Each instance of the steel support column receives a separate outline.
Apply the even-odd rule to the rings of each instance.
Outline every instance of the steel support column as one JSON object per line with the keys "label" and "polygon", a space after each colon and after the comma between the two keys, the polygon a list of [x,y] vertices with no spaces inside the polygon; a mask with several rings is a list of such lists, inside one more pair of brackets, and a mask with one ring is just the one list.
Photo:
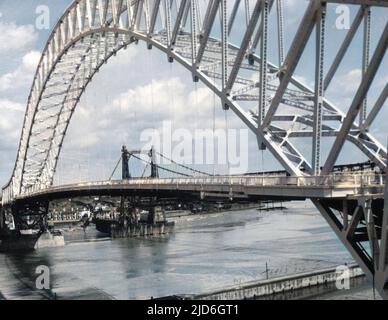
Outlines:
{"label": "steel support column", "polygon": [[277,16],[278,36],[278,46],[279,64],[279,68],[283,65],[284,59],[284,27],[283,6],[283,0],[276,0],[277,6]]}
{"label": "steel support column", "polygon": [[[255,51],[261,39],[262,31],[262,24],[260,24],[258,29],[251,44],[250,51],[251,56]],[[275,0],[268,0],[269,2],[269,14],[271,11]]]}
{"label": "steel support column", "polygon": [[[365,9],[364,14],[364,30],[363,47],[362,76],[364,77],[366,73],[369,64],[370,46],[370,33],[371,13],[370,8],[368,5]],[[365,96],[360,112],[359,126],[361,127],[366,118],[367,108],[367,97]]]}
{"label": "steel support column", "polygon": [[170,0],[164,0],[165,21],[166,28],[167,44],[170,48],[172,43],[171,40],[172,35],[171,22],[171,13],[170,4]]}
{"label": "steel support column", "polygon": [[[268,47],[267,49],[268,41],[268,12],[269,8],[268,1],[264,0],[262,3],[261,25],[262,27],[260,55],[261,60],[260,69],[260,76],[259,99],[258,122],[258,127],[260,127],[265,116],[266,102],[267,96],[266,92],[267,86],[267,59]],[[260,148],[262,148],[262,143],[259,143]]]}
{"label": "steel support column", "polygon": [[[226,88],[229,74],[228,67],[228,52],[229,46],[228,27],[227,4],[227,0],[221,0],[221,41],[222,49],[221,53],[222,57],[221,56],[222,74],[222,92],[226,92]],[[222,101],[222,106],[225,111],[229,108],[225,101]]]}
{"label": "steel support column", "polygon": [[[196,60],[197,54],[198,33],[196,32],[198,31],[197,26],[198,26],[197,19],[197,8],[196,1],[198,0],[190,0],[191,27],[191,40],[192,60],[192,64],[194,65]],[[198,81],[196,76],[194,75],[193,74],[193,78],[196,83]]]}
{"label": "steel support column", "polygon": [[315,82],[314,113],[313,111],[313,130],[312,153],[312,163],[313,175],[319,175],[320,169],[321,147],[322,125],[322,114],[324,94],[323,83],[324,62],[325,46],[325,31],[326,9],[326,5],[322,5],[317,15],[316,34],[316,59]]}

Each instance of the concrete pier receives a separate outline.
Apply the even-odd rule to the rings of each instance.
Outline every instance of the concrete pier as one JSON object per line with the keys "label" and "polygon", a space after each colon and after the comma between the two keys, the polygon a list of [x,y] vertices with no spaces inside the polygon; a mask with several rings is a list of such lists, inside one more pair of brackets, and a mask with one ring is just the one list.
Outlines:
{"label": "concrete pier", "polygon": [[174,222],[159,222],[152,224],[144,223],[140,223],[135,225],[131,225],[126,227],[118,225],[111,225],[111,234],[112,238],[118,238],[137,237],[157,235],[167,234],[172,232],[174,227]]}
{"label": "concrete pier", "polygon": [[11,234],[6,237],[3,237],[0,241],[0,252],[8,252],[27,251],[31,251],[44,248],[53,247],[57,247],[64,246],[65,243],[63,235],[46,231],[45,233],[39,234],[24,235],[18,234],[13,235]]}
{"label": "concrete pier", "polygon": [[64,236],[60,234],[54,234],[50,232],[44,232],[39,238],[36,242],[35,246],[33,247],[36,249],[48,248],[65,246],[65,243]]}

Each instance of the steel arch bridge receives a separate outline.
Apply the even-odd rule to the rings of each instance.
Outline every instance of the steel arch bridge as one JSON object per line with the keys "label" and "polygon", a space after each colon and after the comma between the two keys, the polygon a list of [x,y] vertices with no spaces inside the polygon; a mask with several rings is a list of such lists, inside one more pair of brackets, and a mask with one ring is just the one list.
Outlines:
{"label": "steel arch bridge", "polygon": [[[291,175],[302,175],[301,168],[313,175],[319,174],[321,137],[336,137],[335,141],[321,174],[329,174],[346,139],[352,142],[371,160],[384,170],[387,151],[367,130],[385,101],[388,90],[386,86],[372,110],[367,114],[363,101],[386,50],[388,34],[387,25],[383,31],[375,52],[370,56],[369,49],[371,6],[388,7],[386,1],[372,0],[310,1],[288,53],[284,53],[283,17],[282,2],[277,0],[257,1],[249,8],[250,2],[214,0],[203,3],[198,0],[80,0],[73,3],[57,23],[44,49],[29,97],[16,163],[10,182],[3,190],[3,200],[7,201],[27,191],[47,188],[52,184],[57,162],[70,120],[83,93],[97,71],[118,51],[134,42],[141,41],[166,53],[170,62],[177,61],[191,73],[195,81],[200,80],[221,98],[224,108],[230,109],[256,134],[260,143],[264,144]],[[348,112],[344,113],[335,104],[324,98],[324,94],[344,57],[347,50],[362,21],[365,21],[365,42],[362,48],[364,61],[363,80]],[[358,4],[359,11],[326,77],[323,73],[325,34],[326,7],[332,3]],[[294,72],[314,29],[317,29],[316,44],[316,84],[314,90],[296,79]],[[291,143],[293,137],[313,137],[312,156],[311,161]],[[267,60],[268,41],[278,41],[280,67]],[[238,47],[228,41],[232,29],[238,22],[246,27]],[[270,9],[274,10],[276,1],[278,31],[268,30]],[[247,21],[237,21],[242,10]],[[294,130],[294,125],[303,123],[304,129]],[[287,105],[288,114],[277,114]],[[221,36],[219,40],[211,35],[218,32]],[[259,75],[259,81],[252,80],[255,73]],[[361,121],[355,121],[359,112]],[[222,23],[217,24],[217,16]]]}
{"label": "steel arch bridge", "polygon": [[[384,28],[378,31],[378,43],[372,52],[370,43],[372,15],[372,9],[378,7],[388,13],[388,2],[384,0],[309,0],[288,52],[284,44],[284,13],[282,0],[208,0],[77,0],[72,3],[55,26],[42,54],[29,97],[16,162],[10,181],[3,189],[2,203],[6,205],[23,195],[48,189],[52,186],[59,156],[71,118],[84,91],[100,68],[120,50],[140,41],[145,42],[149,49],[156,48],[165,53],[168,62],[177,62],[188,70],[194,81],[201,81],[220,98],[224,109],[233,111],[257,137],[259,148],[267,148],[291,176],[326,176],[330,174],[346,140],[354,144],[363,154],[385,172],[388,150],[369,133],[369,128],[384,105],[388,94],[387,83],[379,95],[375,104],[367,109],[366,98],[387,50],[388,36],[387,14],[385,14]],[[359,29],[363,29],[363,42],[357,47],[362,58],[362,79],[348,109],[344,111],[335,103],[325,97],[325,93],[340,67],[347,58],[347,54]],[[327,7],[337,4],[348,4],[357,9],[356,15],[332,62],[327,59]],[[315,41],[315,87],[311,88],[299,80],[295,72],[298,64],[302,63],[309,41]],[[326,206],[315,198],[314,202],[359,263],[372,275],[373,269],[349,240]],[[293,138],[311,138],[311,156],[307,156],[292,143]],[[328,157],[322,160],[321,141],[326,137],[334,138]],[[277,43],[278,63],[269,61],[269,43]],[[244,27],[236,44],[230,43],[231,35],[237,26]],[[269,30],[271,19],[276,19],[277,30]],[[325,63],[330,66],[325,74]]]}

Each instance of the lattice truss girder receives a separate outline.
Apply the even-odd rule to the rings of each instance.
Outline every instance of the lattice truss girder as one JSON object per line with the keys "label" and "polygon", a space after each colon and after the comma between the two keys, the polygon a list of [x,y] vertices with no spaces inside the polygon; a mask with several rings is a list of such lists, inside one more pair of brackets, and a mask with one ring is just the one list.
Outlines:
{"label": "lattice truss girder", "polygon": [[[120,49],[140,40],[147,42],[149,48],[155,47],[166,53],[170,62],[175,60],[190,71],[195,81],[200,80],[219,96],[225,109],[231,109],[257,136],[259,141],[267,147],[291,175],[300,175],[302,167],[310,174],[315,173],[320,163],[320,137],[335,136],[336,142],[325,164],[324,173],[330,172],[345,139],[349,140],[381,168],[385,168],[386,149],[366,131],[386,100],[387,87],[382,93],[369,115],[363,114],[361,125],[354,120],[369,89],[367,82],[371,82],[381,61],[387,42],[387,27],[383,31],[379,44],[369,60],[365,58],[368,48],[363,47],[364,57],[363,80],[352,104],[351,112],[345,113],[323,96],[340,64],[357,28],[370,6],[388,7],[385,1],[329,1],[311,0],[308,6],[288,52],[284,50],[284,16],[282,0],[259,0],[249,7],[250,2],[219,0],[206,1],[194,0],[80,0],[73,3],[55,27],[43,53],[30,94],[15,168],[10,182],[4,190],[3,202],[12,199],[18,194],[35,189],[45,188],[51,185],[66,131],[75,108],[88,83],[103,64]],[[322,66],[325,56],[325,24],[327,3],[345,3],[357,5],[360,11],[328,74],[324,79]],[[313,89],[297,80],[294,72],[313,30],[317,32],[316,85]],[[309,160],[292,144],[291,139],[296,138],[314,137],[313,160]],[[277,65],[268,60],[268,41],[277,41],[279,61]],[[236,46],[230,43],[231,34],[237,24],[246,26]],[[277,30],[267,30],[272,16],[276,18]]]}
{"label": "lattice truss girder", "polygon": [[[327,221],[342,242],[362,269],[384,299],[388,299],[388,206],[384,211],[381,204],[384,200],[374,200],[371,198],[361,198],[357,199],[344,199],[341,204],[332,201],[328,201],[316,199],[313,202]],[[387,195],[388,188],[386,188],[386,197]],[[381,203],[373,204],[377,201]]]}

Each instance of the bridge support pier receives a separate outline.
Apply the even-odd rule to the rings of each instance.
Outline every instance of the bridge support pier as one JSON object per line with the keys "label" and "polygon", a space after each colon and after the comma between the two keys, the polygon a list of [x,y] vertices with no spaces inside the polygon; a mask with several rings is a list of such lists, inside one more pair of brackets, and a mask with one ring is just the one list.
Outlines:
{"label": "bridge support pier", "polygon": [[[388,210],[387,206],[383,210],[383,202],[381,199],[375,200],[364,198],[359,199],[330,201],[318,199],[312,199],[314,204],[355,260],[363,270],[367,277],[373,284],[383,299],[388,300],[388,248],[387,244],[388,234]],[[335,214],[336,210],[340,214]]]}
{"label": "bridge support pier", "polygon": [[48,227],[47,218],[49,201],[32,201],[30,202],[16,202],[11,205],[2,208],[0,219],[1,219],[0,240],[0,250],[7,251],[34,250],[35,246],[41,235],[48,231]]}
{"label": "bridge support pier", "polygon": [[12,206],[12,214],[14,218],[16,230],[20,231],[25,230],[35,230],[41,232],[41,233],[46,231],[48,225],[47,220],[49,205],[49,201],[32,201],[34,202],[22,203],[17,203]]}
{"label": "bridge support pier", "polygon": [[[174,224],[173,222],[167,222],[165,216],[164,211],[158,207],[156,198],[152,197],[146,199],[137,197],[122,197],[120,207],[120,215],[118,220],[110,225],[110,233],[113,238],[123,238],[161,235],[170,233],[173,230]],[[141,208],[148,210],[148,214],[141,214]]]}
{"label": "bridge support pier", "polygon": [[33,231],[37,233],[46,231],[48,226],[47,219],[49,205],[49,201],[35,201],[37,202],[25,203],[15,203],[9,206],[1,208],[0,213],[0,230],[4,233],[10,233],[19,234],[28,231]]}

